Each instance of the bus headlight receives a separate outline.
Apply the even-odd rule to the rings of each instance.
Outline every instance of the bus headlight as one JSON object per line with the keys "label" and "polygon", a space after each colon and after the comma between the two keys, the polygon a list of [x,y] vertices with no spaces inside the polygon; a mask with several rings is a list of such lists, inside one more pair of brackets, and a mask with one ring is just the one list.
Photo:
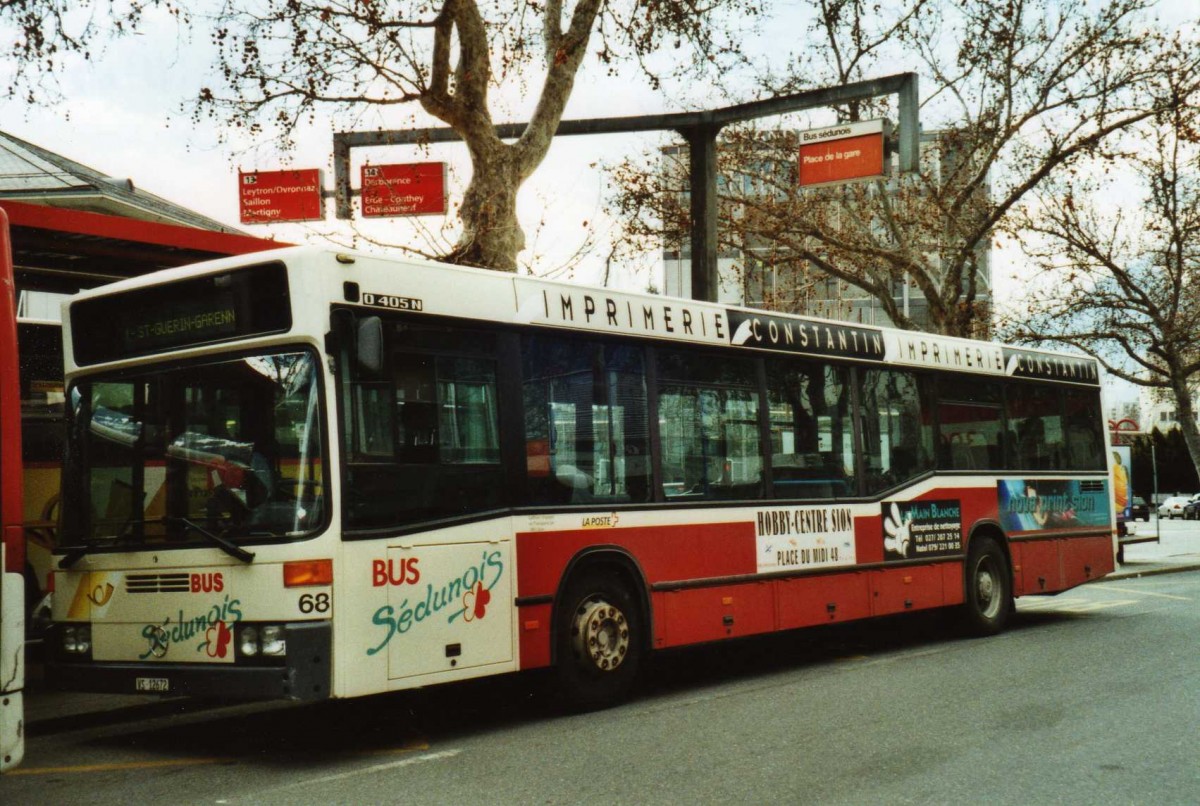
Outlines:
{"label": "bus headlight", "polygon": [[250,659],[257,658],[279,660],[286,658],[286,627],[281,624],[260,624],[240,624],[237,636],[237,646],[240,657]]}
{"label": "bus headlight", "polygon": [[257,655],[259,650],[258,641],[258,631],[255,626],[249,625],[242,628],[240,638],[239,645],[240,653],[244,656],[249,657],[253,657]]}
{"label": "bus headlight", "polygon": [[283,625],[264,625],[261,630],[261,651],[264,656],[271,656],[278,657],[286,655],[286,641]]}
{"label": "bus headlight", "polygon": [[90,625],[84,624],[68,624],[62,628],[62,650],[68,654],[81,655],[89,653],[91,648],[91,638]]}

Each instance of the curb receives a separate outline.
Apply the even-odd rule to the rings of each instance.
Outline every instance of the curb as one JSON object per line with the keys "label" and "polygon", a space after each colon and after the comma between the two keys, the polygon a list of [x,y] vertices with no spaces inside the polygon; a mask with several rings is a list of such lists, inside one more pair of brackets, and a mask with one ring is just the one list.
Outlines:
{"label": "curb", "polygon": [[1125,579],[1132,579],[1149,576],[1153,576],[1184,572],[1200,570],[1200,563],[1161,566],[1140,570],[1132,570],[1115,572],[1104,577],[1099,581]]}

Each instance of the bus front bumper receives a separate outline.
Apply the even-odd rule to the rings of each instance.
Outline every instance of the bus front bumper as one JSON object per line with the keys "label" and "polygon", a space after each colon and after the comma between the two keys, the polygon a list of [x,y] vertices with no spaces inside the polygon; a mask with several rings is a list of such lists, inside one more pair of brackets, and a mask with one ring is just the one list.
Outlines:
{"label": "bus front bumper", "polygon": [[52,648],[57,645],[57,625],[53,625],[47,638],[48,648],[45,675],[47,687],[55,690],[124,694],[149,694],[255,700],[272,699],[319,700],[329,698],[331,689],[331,625],[327,622],[288,624],[287,657],[272,665],[246,663],[243,658],[234,664],[197,664],[130,662],[106,662],[67,660],[57,657]]}

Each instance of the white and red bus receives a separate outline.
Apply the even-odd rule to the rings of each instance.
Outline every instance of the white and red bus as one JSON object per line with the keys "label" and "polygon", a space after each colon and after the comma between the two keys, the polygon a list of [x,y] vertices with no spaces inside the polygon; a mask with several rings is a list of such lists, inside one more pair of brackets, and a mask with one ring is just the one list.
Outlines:
{"label": "white and red bus", "polygon": [[23,526],[23,484],[21,442],[21,401],[18,381],[17,350],[16,299],[7,214],[0,208],[0,772],[15,766],[23,759],[24,747],[23,711],[25,618],[25,542]]}
{"label": "white and red bus", "polygon": [[48,617],[47,596],[52,592],[50,568],[58,521],[59,483],[64,442],[62,333],[60,319],[62,297],[81,289],[175,265],[282,246],[277,242],[183,226],[5,200],[0,203],[10,222],[12,255],[16,267],[21,423],[24,478],[25,578],[28,635],[37,638]]}
{"label": "white and red bus", "polygon": [[200,264],[81,293],[64,310],[68,437],[48,677],[59,686],[84,690],[310,699],[349,697],[550,666],[576,704],[597,707],[625,696],[646,653],[671,647],[940,607],[960,608],[965,624],[985,635],[1003,629],[1015,596],[1056,593],[1104,576],[1114,568],[1115,536],[1097,363],[1088,358],[655,296],[630,294],[430,263],[300,248]]}

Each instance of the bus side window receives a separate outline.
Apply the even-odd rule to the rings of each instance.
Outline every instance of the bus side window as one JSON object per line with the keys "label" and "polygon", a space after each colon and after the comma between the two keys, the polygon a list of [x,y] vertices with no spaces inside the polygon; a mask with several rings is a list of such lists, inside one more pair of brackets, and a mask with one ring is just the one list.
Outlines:
{"label": "bus side window", "polygon": [[849,374],[846,368],[795,361],[770,360],[766,368],[772,461],[773,496],[777,499],[804,499],[833,498],[856,494]]}
{"label": "bus side window", "polygon": [[1003,470],[1002,451],[1005,436],[1001,389],[998,384],[975,378],[965,379],[942,375],[938,384],[938,421],[940,454],[937,461],[940,468],[954,470]]}
{"label": "bus side window", "polygon": [[1101,415],[1100,403],[1094,392],[1078,390],[1065,391],[1067,469],[1076,470],[1096,470],[1105,469],[1104,440],[1100,425],[1104,421]]}
{"label": "bus side window", "polygon": [[866,493],[872,494],[886,489],[933,468],[933,432],[930,419],[932,408],[926,377],[906,371],[872,369],[861,373],[862,427]]}
{"label": "bus side window", "polygon": [[377,380],[353,384],[355,448],[346,466],[346,528],[386,528],[421,521],[461,516],[502,506],[506,490],[500,461],[496,337],[493,332],[392,322],[385,324],[386,359]]}
{"label": "bus side window", "polygon": [[664,349],[659,352],[659,416],[662,451],[663,491],[668,500],[723,499],[749,499],[761,497],[763,488],[763,467],[759,420],[760,398],[754,361],[748,359]]}
{"label": "bus side window", "polygon": [[650,499],[647,403],[641,348],[567,337],[559,334],[537,334],[526,336],[522,344],[527,487],[529,503],[536,505],[644,502]]}
{"label": "bus side window", "polygon": [[[1063,470],[1065,454],[1061,391],[1057,388],[1042,386],[1031,383],[1012,383],[1006,391],[1006,411],[1009,427],[1015,434],[1015,454],[1010,460],[1011,469],[1030,470]],[[1103,462],[1102,452],[1099,461]]]}
{"label": "bus side window", "polygon": [[354,432],[352,455],[357,459],[390,458],[394,455],[396,438],[393,414],[393,389],[390,383],[354,383],[353,388],[354,415],[357,427]]}

